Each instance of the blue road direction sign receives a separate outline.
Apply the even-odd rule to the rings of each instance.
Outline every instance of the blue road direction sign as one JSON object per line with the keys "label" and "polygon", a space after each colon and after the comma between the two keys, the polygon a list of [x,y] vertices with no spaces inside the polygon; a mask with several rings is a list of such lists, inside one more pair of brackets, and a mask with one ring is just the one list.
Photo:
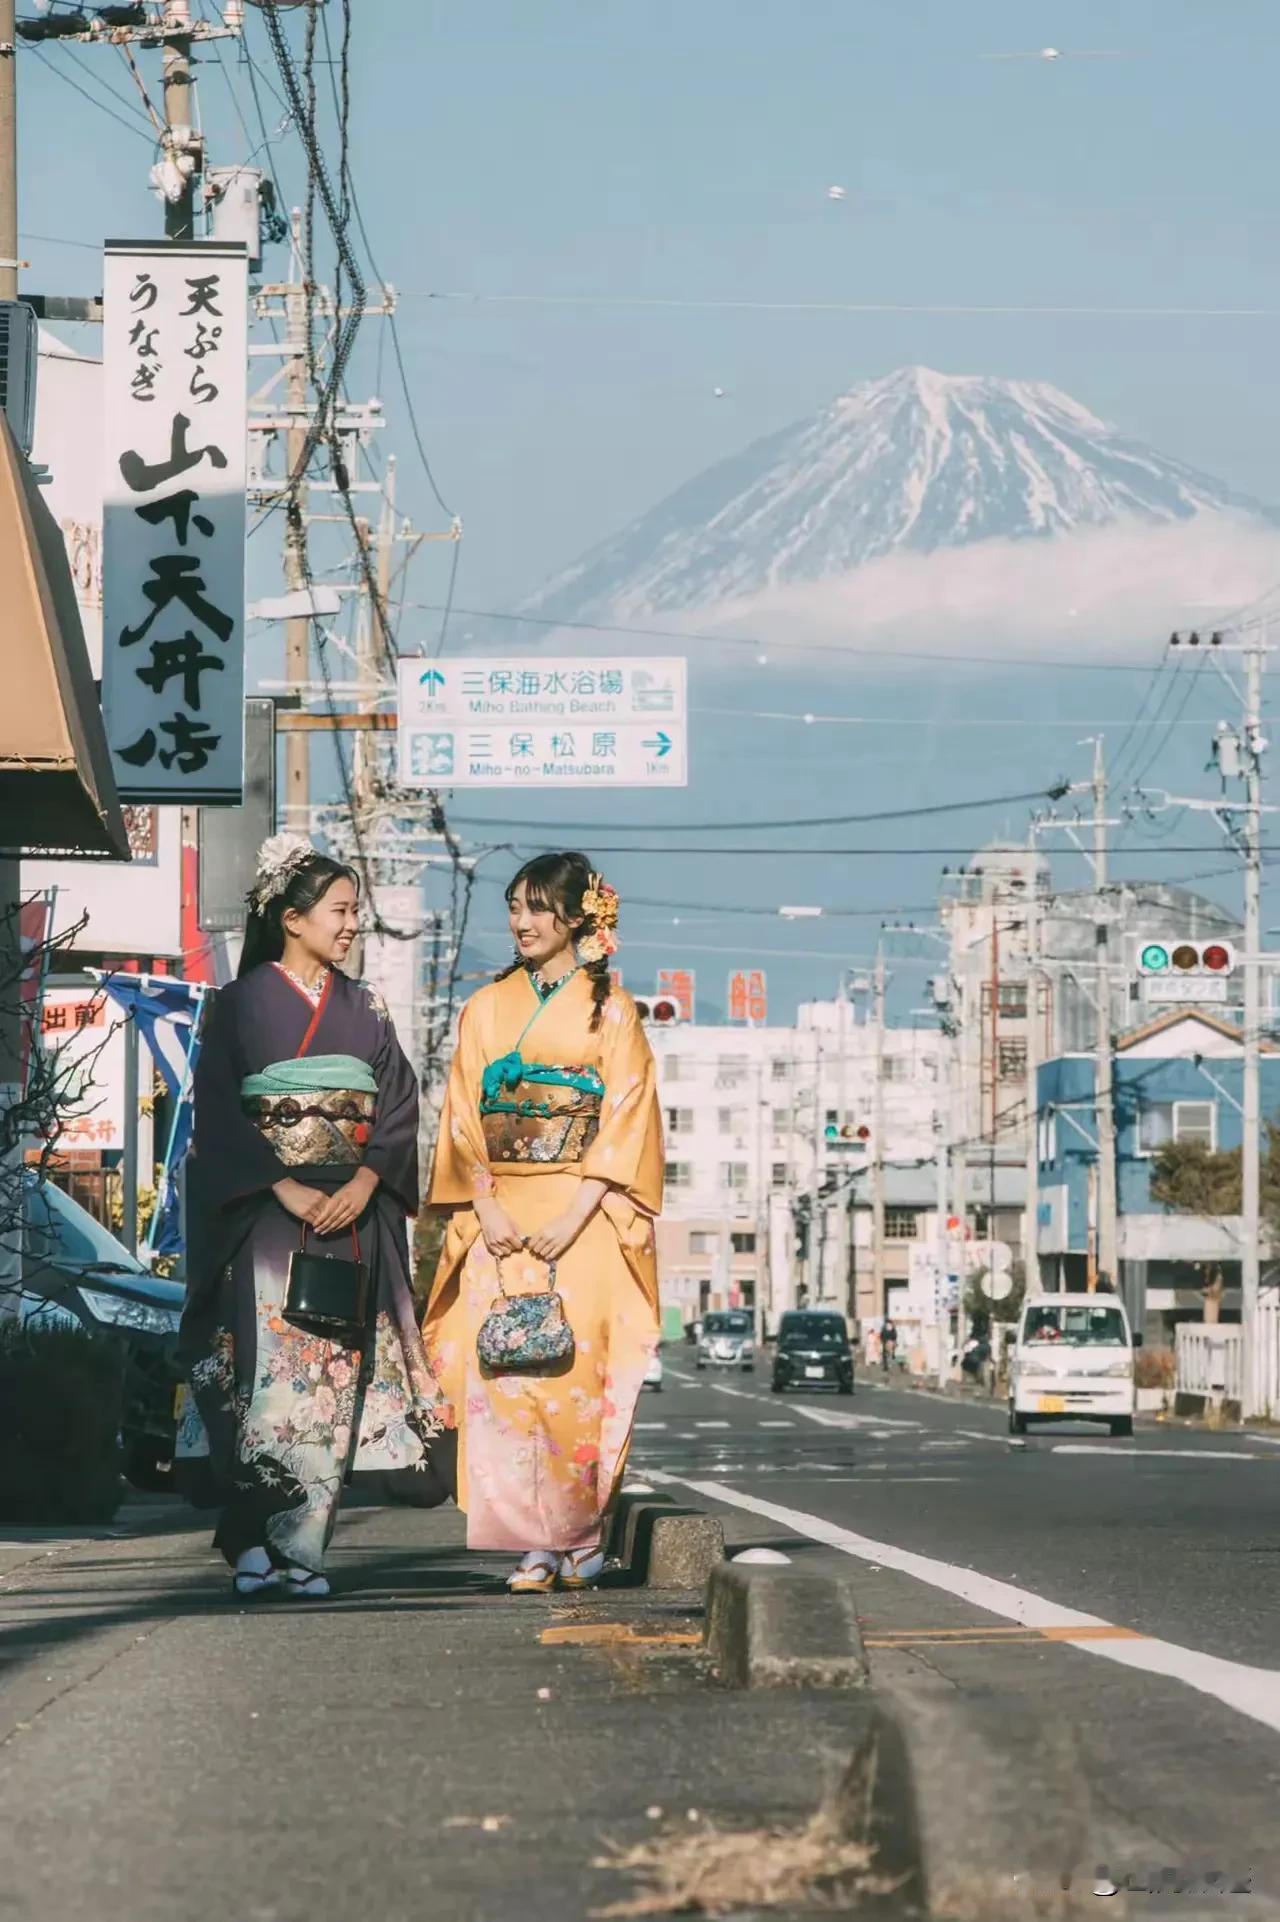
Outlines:
{"label": "blue road direction sign", "polygon": [[565,788],[682,787],[688,784],[688,726],[685,658],[614,659],[588,656],[549,659],[529,656],[473,657],[439,662],[403,657],[399,666],[399,777],[404,786],[424,788]]}

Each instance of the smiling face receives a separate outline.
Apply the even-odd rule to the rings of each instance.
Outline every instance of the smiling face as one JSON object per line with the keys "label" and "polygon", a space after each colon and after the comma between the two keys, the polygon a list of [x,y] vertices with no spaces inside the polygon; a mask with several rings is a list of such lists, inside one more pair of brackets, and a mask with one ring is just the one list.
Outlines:
{"label": "smiling face", "polygon": [[516,886],[509,900],[509,923],[514,942],[521,959],[532,967],[543,968],[571,951],[576,927],[581,927],[581,921],[571,924],[562,919],[553,907],[536,893],[531,902],[527,883],[522,880]]}
{"label": "smiling face", "polygon": [[335,879],[311,909],[304,913],[294,909],[286,909],[282,917],[285,944],[284,963],[307,975],[323,965],[342,965],[358,932],[358,890],[346,876]]}

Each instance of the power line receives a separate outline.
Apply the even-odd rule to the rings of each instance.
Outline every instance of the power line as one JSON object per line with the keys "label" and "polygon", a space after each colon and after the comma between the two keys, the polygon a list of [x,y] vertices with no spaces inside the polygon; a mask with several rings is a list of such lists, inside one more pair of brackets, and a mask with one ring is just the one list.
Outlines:
{"label": "power line", "polygon": [[[752,845],[736,846],[678,846],[663,842],[635,845],[592,844],[596,855],[662,855],[666,857],[700,856],[791,859],[798,858],[906,858],[926,857],[974,859],[973,845],[920,847],[875,845],[850,847],[819,846],[764,848]],[[1161,846],[1158,852],[1170,855],[1211,855],[1220,850],[1201,844]],[[545,841],[510,843],[516,851],[545,847]]]}
{"label": "power line", "polygon": [[[1060,785],[1048,789],[955,801],[910,808],[817,817],[799,817],[764,821],[694,822],[664,823],[595,822],[591,824],[593,832],[731,832],[780,831],[795,829],[873,823],[930,817],[965,811],[1012,806],[1034,801],[1060,799],[1067,789]],[[460,825],[492,827],[528,826],[528,814],[520,817],[457,817]],[[576,833],[583,823],[539,822],[538,826]]]}
{"label": "power line", "polygon": [[49,71],[65,83],[90,104],[136,137],[144,141],[153,152],[156,144],[152,135],[143,131],[134,121],[127,120],[77,81],[59,64],[49,61],[38,46],[30,46],[26,49]]}
{"label": "power line", "polygon": [[[884,643],[831,643],[771,640],[767,637],[542,616],[526,613],[456,606],[452,611],[462,617],[555,630],[736,647],[768,652],[784,659],[800,653],[855,657],[870,656],[884,663],[887,654]],[[1004,669],[1146,674],[1151,671],[1149,662],[1089,662],[1049,658],[934,651],[903,648],[893,645],[891,660],[918,660],[958,666],[992,666]],[[415,602],[406,604],[416,611],[441,612],[441,602]]]}
{"label": "power line", "polygon": [[916,315],[946,317],[1000,317],[1182,319],[1280,319],[1280,307],[1201,307],[1098,305],[796,301],[641,296],[637,295],[546,294],[527,292],[496,293],[448,290],[413,290],[402,297],[442,303],[685,311],[839,314],[870,316]]}

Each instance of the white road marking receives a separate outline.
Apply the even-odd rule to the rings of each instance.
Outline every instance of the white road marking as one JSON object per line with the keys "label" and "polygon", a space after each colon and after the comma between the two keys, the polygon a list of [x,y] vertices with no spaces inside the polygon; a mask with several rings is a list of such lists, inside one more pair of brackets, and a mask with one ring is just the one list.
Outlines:
{"label": "white road marking", "polygon": [[1008,1438],[1000,1435],[994,1435],[984,1431],[977,1431],[957,1430],[956,1434],[970,1440],[979,1440],[1001,1446],[1007,1446]]}
{"label": "white road marking", "polygon": [[960,1440],[949,1440],[923,1440],[920,1444],[922,1449],[953,1449],[965,1446],[965,1442]]}
{"label": "white road marking", "polygon": [[793,1409],[796,1414],[821,1426],[846,1429],[865,1428],[884,1430],[892,1429],[918,1431],[925,1425],[917,1422],[899,1420],[889,1421],[882,1417],[858,1414],[841,1410],[821,1409],[795,1404]]}
{"label": "white road marking", "polygon": [[1251,1441],[1280,1448],[1280,1437],[1271,1436],[1249,1431],[1244,1437]]}
{"label": "white road marking", "polygon": [[[1063,1629],[1094,1629],[1115,1627],[1104,1618],[1060,1605],[1028,1589],[854,1532],[816,1516],[770,1502],[716,1482],[654,1476],[677,1482],[707,1499],[745,1510],[861,1561],[892,1568],[1003,1619],[1029,1627]],[[1280,1670],[1255,1667],[1143,1634],[1130,1639],[1102,1640],[1062,1638],[1067,1647],[1138,1670],[1177,1680],[1273,1730],[1280,1733]]]}
{"label": "white road marking", "polygon": [[664,1430],[668,1427],[666,1421],[636,1421],[634,1425],[636,1431],[655,1431]]}
{"label": "white road marking", "polygon": [[755,1400],[759,1399],[753,1392],[740,1389],[721,1383],[710,1384],[714,1392],[742,1399]]}
{"label": "white road marking", "polygon": [[727,1421],[711,1420],[703,1420],[696,1423],[696,1427],[700,1430],[726,1430],[731,1426]]}
{"label": "white road marking", "polygon": [[763,1429],[793,1430],[795,1426],[794,1422],[787,1420],[772,1420],[761,1420],[758,1425]]}
{"label": "white road marking", "polygon": [[1158,1457],[1198,1461],[1244,1461],[1257,1462],[1267,1459],[1246,1453],[1204,1448],[1118,1448],[1100,1443],[1061,1443],[1053,1446],[1050,1452],[1056,1454],[1079,1455],[1123,1455],[1126,1459],[1137,1460]]}

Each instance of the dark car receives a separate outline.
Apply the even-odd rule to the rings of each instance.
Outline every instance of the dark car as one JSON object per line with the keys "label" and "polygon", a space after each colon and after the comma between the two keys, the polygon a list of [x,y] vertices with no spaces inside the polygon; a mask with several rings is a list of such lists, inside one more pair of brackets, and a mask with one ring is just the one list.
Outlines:
{"label": "dark car", "polygon": [[841,1394],[851,1395],[854,1391],[854,1359],[845,1318],[838,1313],[809,1310],[784,1313],[779,1324],[771,1387],[775,1394],[794,1388],[833,1388]]}
{"label": "dark car", "polygon": [[24,1183],[24,1239],[19,1317],[28,1325],[72,1325],[120,1347],[124,1363],[124,1401],[121,1432],[127,1478],[141,1489],[164,1489],[170,1485],[181,1374],[175,1357],[185,1292],[182,1284],[154,1275],[82,1207],[51,1182],[29,1175]]}

